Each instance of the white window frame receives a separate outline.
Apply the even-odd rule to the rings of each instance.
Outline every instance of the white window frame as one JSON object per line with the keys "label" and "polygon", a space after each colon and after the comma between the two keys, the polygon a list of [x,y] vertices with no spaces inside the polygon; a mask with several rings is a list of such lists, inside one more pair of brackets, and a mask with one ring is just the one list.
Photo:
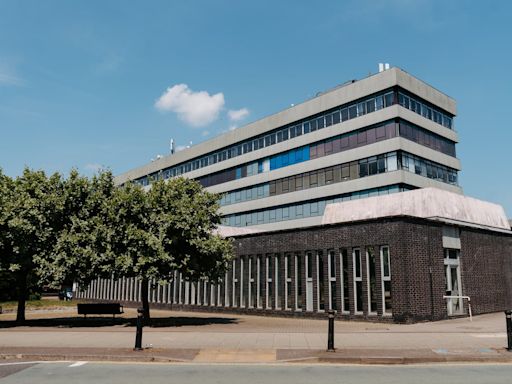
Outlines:
{"label": "white window frame", "polygon": [[[343,250],[345,250],[347,259],[347,264],[349,260],[348,249],[345,249],[341,248],[339,252],[339,267],[340,285],[341,307],[341,313],[344,314],[349,314],[350,312],[350,306],[349,308],[345,308],[345,294],[344,289],[345,283],[343,259]],[[350,295],[348,292],[346,294]]]}
{"label": "white window frame", "polygon": [[[384,283],[387,281],[391,282],[391,260],[390,255],[389,246],[385,245],[380,247],[380,252],[381,274],[381,280],[382,302],[382,316],[392,316],[392,307],[390,312],[386,311],[385,296],[385,290]],[[384,275],[384,249],[387,249],[388,268],[389,272],[388,276]]]}
{"label": "white window frame", "polygon": [[290,254],[285,254],[284,258],[285,268],[285,287],[284,291],[285,297],[285,310],[291,310],[291,308],[289,304],[288,289],[288,284],[292,285],[292,280],[290,276],[290,272],[288,267],[289,261],[291,265],[291,260],[292,255]]}
{"label": "white window frame", "polygon": [[244,261],[242,257],[240,257],[240,285],[239,283],[240,288],[240,292],[239,303],[238,303],[240,308],[244,308],[245,306],[245,298],[243,294],[244,283],[243,279],[244,269]]}
{"label": "white window frame", "polygon": [[272,309],[271,303],[268,303],[272,300],[269,300],[269,291],[268,287],[270,286],[271,288],[272,284],[272,271],[270,271],[270,265],[269,261],[270,261],[272,256],[270,255],[266,255],[265,261],[266,269],[265,267],[266,285],[266,291],[265,289],[266,298],[265,309]]}
{"label": "white window frame", "polygon": [[[361,253],[361,249],[359,248],[355,248],[352,250],[353,260],[353,274],[354,280],[353,284],[354,294],[354,314],[363,314],[364,308],[360,311],[357,310],[357,283],[361,281],[361,286],[363,281],[362,277],[363,273]],[[360,270],[360,276],[358,277],[357,278],[356,271],[356,252],[358,253]],[[361,300],[362,302],[362,297]]]}
{"label": "white window frame", "polygon": [[[316,288],[317,298],[317,312],[320,313],[324,313],[326,309],[321,309],[320,308],[320,295],[324,293],[320,291],[320,278],[319,280],[320,274],[319,267],[320,251],[318,251],[314,254],[316,254],[316,283],[317,290]],[[325,283],[325,275],[324,277],[324,285]],[[324,308],[325,308],[325,299],[324,301]]]}
{"label": "white window frame", "polygon": [[[332,283],[333,281],[336,285],[336,254],[335,250],[328,250],[327,254],[328,264],[328,287],[329,297],[328,296],[329,305],[328,303],[329,310],[333,310],[332,305]],[[334,267],[335,277],[332,277],[332,268],[333,268],[331,260],[331,255],[333,256],[332,259],[334,262]],[[334,297],[334,301],[338,298]]]}
{"label": "white window frame", "polygon": [[183,303],[183,292],[182,294],[183,286],[183,278],[182,273],[179,273],[179,281],[178,298],[178,302],[181,306]]}
{"label": "white window frame", "polygon": [[225,273],[224,286],[224,305],[225,307],[229,307],[230,300],[229,294],[228,273],[228,272]]}
{"label": "white window frame", "polygon": [[[305,267],[304,265],[306,284],[305,283],[306,289],[307,290],[303,293],[306,295],[306,306],[305,311],[308,312],[313,312],[314,310],[314,302],[313,298],[314,294],[314,290],[313,271],[311,271],[311,277],[309,277],[309,263],[310,259],[314,256],[314,252],[308,251],[305,255]],[[312,309],[308,310],[308,286],[310,282],[312,286],[313,286],[311,298],[311,308]],[[313,262],[311,262],[311,266],[313,266]]]}
{"label": "white window frame", "polygon": [[294,297],[295,295],[295,311],[300,312],[302,312],[302,303],[301,301],[300,306],[299,308],[298,293],[299,285],[299,281],[298,274],[299,276],[298,266],[299,258],[302,256],[299,254],[295,254],[294,256],[295,262],[294,266],[295,286]]}
{"label": "white window frame", "polygon": [[232,307],[235,308],[238,306],[236,300],[236,284],[238,281],[238,279],[236,277],[236,259],[232,261],[232,303]]}
{"label": "white window frame", "polygon": [[256,280],[256,288],[257,292],[256,297],[256,306],[259,310],[260,309],[262,308],[261,297],[261,262],[262,256],[257,255],[256,258],[257,277]]}
{"label": "white window frame", "polygon": [[[366,261],[366,265],[367,287],[367,294],[368,304],[367,302],[368,310],[368,315],[371,316],[375,316],[377,315],[377,311],[371,311],[371,294],[370,279],[370,275],[369,254],[369,249],[372,248],[375,254],[375,247],[371,246],[365,249]],[[374,253],[375,264],[375,271],[376,269],[376,256]],[[375,277],[377,280],[377,275],[375,272]],[[377,303],[379,298],[375,298]]]}
{"label": "white window frame", "polygon": [[281,308],[280,300],[279,277],[279,270],[281,259],[281,255],[279,254],[275,254],[274,257],[274,293],[275,300],[274,301],[274,308],[280,310]]}
{"label": "white window frame", "polygon": [[248,260],[248,297],[247,295],[248,303],[248,308],[254,308],[253,298],[252,295],[254,282],[253,271],[253,257],[249,255]]}

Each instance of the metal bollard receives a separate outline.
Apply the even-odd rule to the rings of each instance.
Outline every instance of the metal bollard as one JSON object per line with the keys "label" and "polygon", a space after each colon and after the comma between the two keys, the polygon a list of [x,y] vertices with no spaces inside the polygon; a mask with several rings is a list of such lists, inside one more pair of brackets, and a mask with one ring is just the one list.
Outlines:
{"label": "metal bollard", "polygon": [[329,310],[328,313],[328,342],[327,351],[330,352],[335,352],[334,343],[334,323],[335,311],[333,310]]}
{"label": "metal bollard", "polygon": [[142,308],[138,308],[137,311],[137,315],[136,334],[135,345],[134,350],[143,350],[142,345],[142,340],[143,326],[144,320],[143,315],[144,317],[144,312]]}
{"label": "metal bollard", "polygon": [[506,319],[507,337],[508,341],[508,345],[507,350],[511,352],[512,352],[512,310],[507,310],[506,312],[505,310]]}

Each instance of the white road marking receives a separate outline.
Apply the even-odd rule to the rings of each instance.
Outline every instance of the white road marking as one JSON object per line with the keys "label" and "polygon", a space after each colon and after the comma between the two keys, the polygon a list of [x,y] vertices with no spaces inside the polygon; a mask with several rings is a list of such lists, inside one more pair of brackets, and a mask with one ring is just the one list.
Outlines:
{"label": "white road marking", "polygon": [[87,364],[87,361],[78,361],[74,363],[70,365],[68,366],[70,367],[77,367]]}

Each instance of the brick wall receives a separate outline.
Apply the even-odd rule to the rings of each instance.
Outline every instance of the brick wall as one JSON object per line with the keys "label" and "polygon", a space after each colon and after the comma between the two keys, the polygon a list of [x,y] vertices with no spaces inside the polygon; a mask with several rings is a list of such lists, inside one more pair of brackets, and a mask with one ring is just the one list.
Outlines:
{"label": "brick wall", "polygon": [[[236,306],[233,308],[233,274],[231,269],[227,274],[228,279],[220,284],[221,292],[219,305],[210,305],[210,291],[205,304],[201,293],[201,305],[185,305],[185,283],[175,285],[173,289],[181,289],[182,305],[167,298],[153,304],[159,307],[216,312],[220,311],[263,315],[325,317],[325,312],[320,311],[319,298],[323,298],[325,310],[329,310],[329,276],[328,263],[329,251],[334,250],[336,257],[336,274],[335,301],[339,318],[379,321],[412,322],[447,318],[447,306],[444,298],[446,278],[442,237],[444,224],[428,220],[404,217],[398,217],[371,221],[245,236],[234,239],[235,250]],[[460,233],[461,242],[460,261],[463,294],[471,297],[473,314],[497,311],[512,308],[512,235],[461,226]],[[392,316],[383,315],[380,246],[389,246],[391,277]],[[362,286],[362,314],[355,314],[353,248],[361,250]],[[369,312],[369,302],[367,253],[370,248],[375,253],[376,295],[376,315]],[[248,291],[249,276],[248,265],[251,257],[254,280],[253,289],[257,287],[256,267],[260,256],[260,308],[256,308],[256,302],[249,308]],[[348,257],[348,313],[342,313],[342,289],[340,255],[342,249],[346,250]],[[313,294],[313,311],[306,311],[307,286],[306,281],[306,255],[310,252],[312,256]],[[292,284],[292,296],[288,298],[288,310],[285,305],[285,256],[291,257],[289,276]],[[298,310],[295,303],[296,260],[300,260],[300,284],[302,292]],[[267,301],[266,257],[271,261],[272,294]],[[318,256],[323,258],[323,291],[318,282]],[[245,297],[242,304],[240,297],[240,284],[243,280],[242,293]],[[280,280],[276,286],[276,267],[279,271]],[[225,287],[227,287],[228,307],[225,300]],[[215,299],[212,304],[217,303],[217,289],[215,285]],[[276,287],[279,293],[277,303],[275,299]],[[243,257],[243,272],[241,268],[240,257]],[[201,282],[199,288],[202,293],[204,288]],[[160,296],[164,296],[166,290],[162,290]],[[467,313],[467,306],[464,302],[464,308]]]}

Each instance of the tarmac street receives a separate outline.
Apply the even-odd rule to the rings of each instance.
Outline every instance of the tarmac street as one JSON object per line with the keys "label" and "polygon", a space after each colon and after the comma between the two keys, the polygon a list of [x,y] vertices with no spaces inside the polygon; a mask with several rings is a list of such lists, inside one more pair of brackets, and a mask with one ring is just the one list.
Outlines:
{"label": "tarmac street", "polygon": [[[142,381],[154,384],[195,384],[199,383],[206,384],[220,383],[224,384],[239,383],[249,384],[264,383],[281,384],[342,383],[417,384],[445,383],[456,384],[508,384],[512,375],[512,365],[468,365],[464,364],[456,365],[375,366],[291,365],[244,365],[208,364],[204,365],[192,364],[168,365],[151,363],[147,364],[91,363],[83,362],[61,362],[32,365],[28,363],[25,368],[1,379],[2,384],[24,384],[28,383],[51,384],[119,383],[126,384],[138,384]],[[0,378],[2,370],[8,367],[0,365]]]}

